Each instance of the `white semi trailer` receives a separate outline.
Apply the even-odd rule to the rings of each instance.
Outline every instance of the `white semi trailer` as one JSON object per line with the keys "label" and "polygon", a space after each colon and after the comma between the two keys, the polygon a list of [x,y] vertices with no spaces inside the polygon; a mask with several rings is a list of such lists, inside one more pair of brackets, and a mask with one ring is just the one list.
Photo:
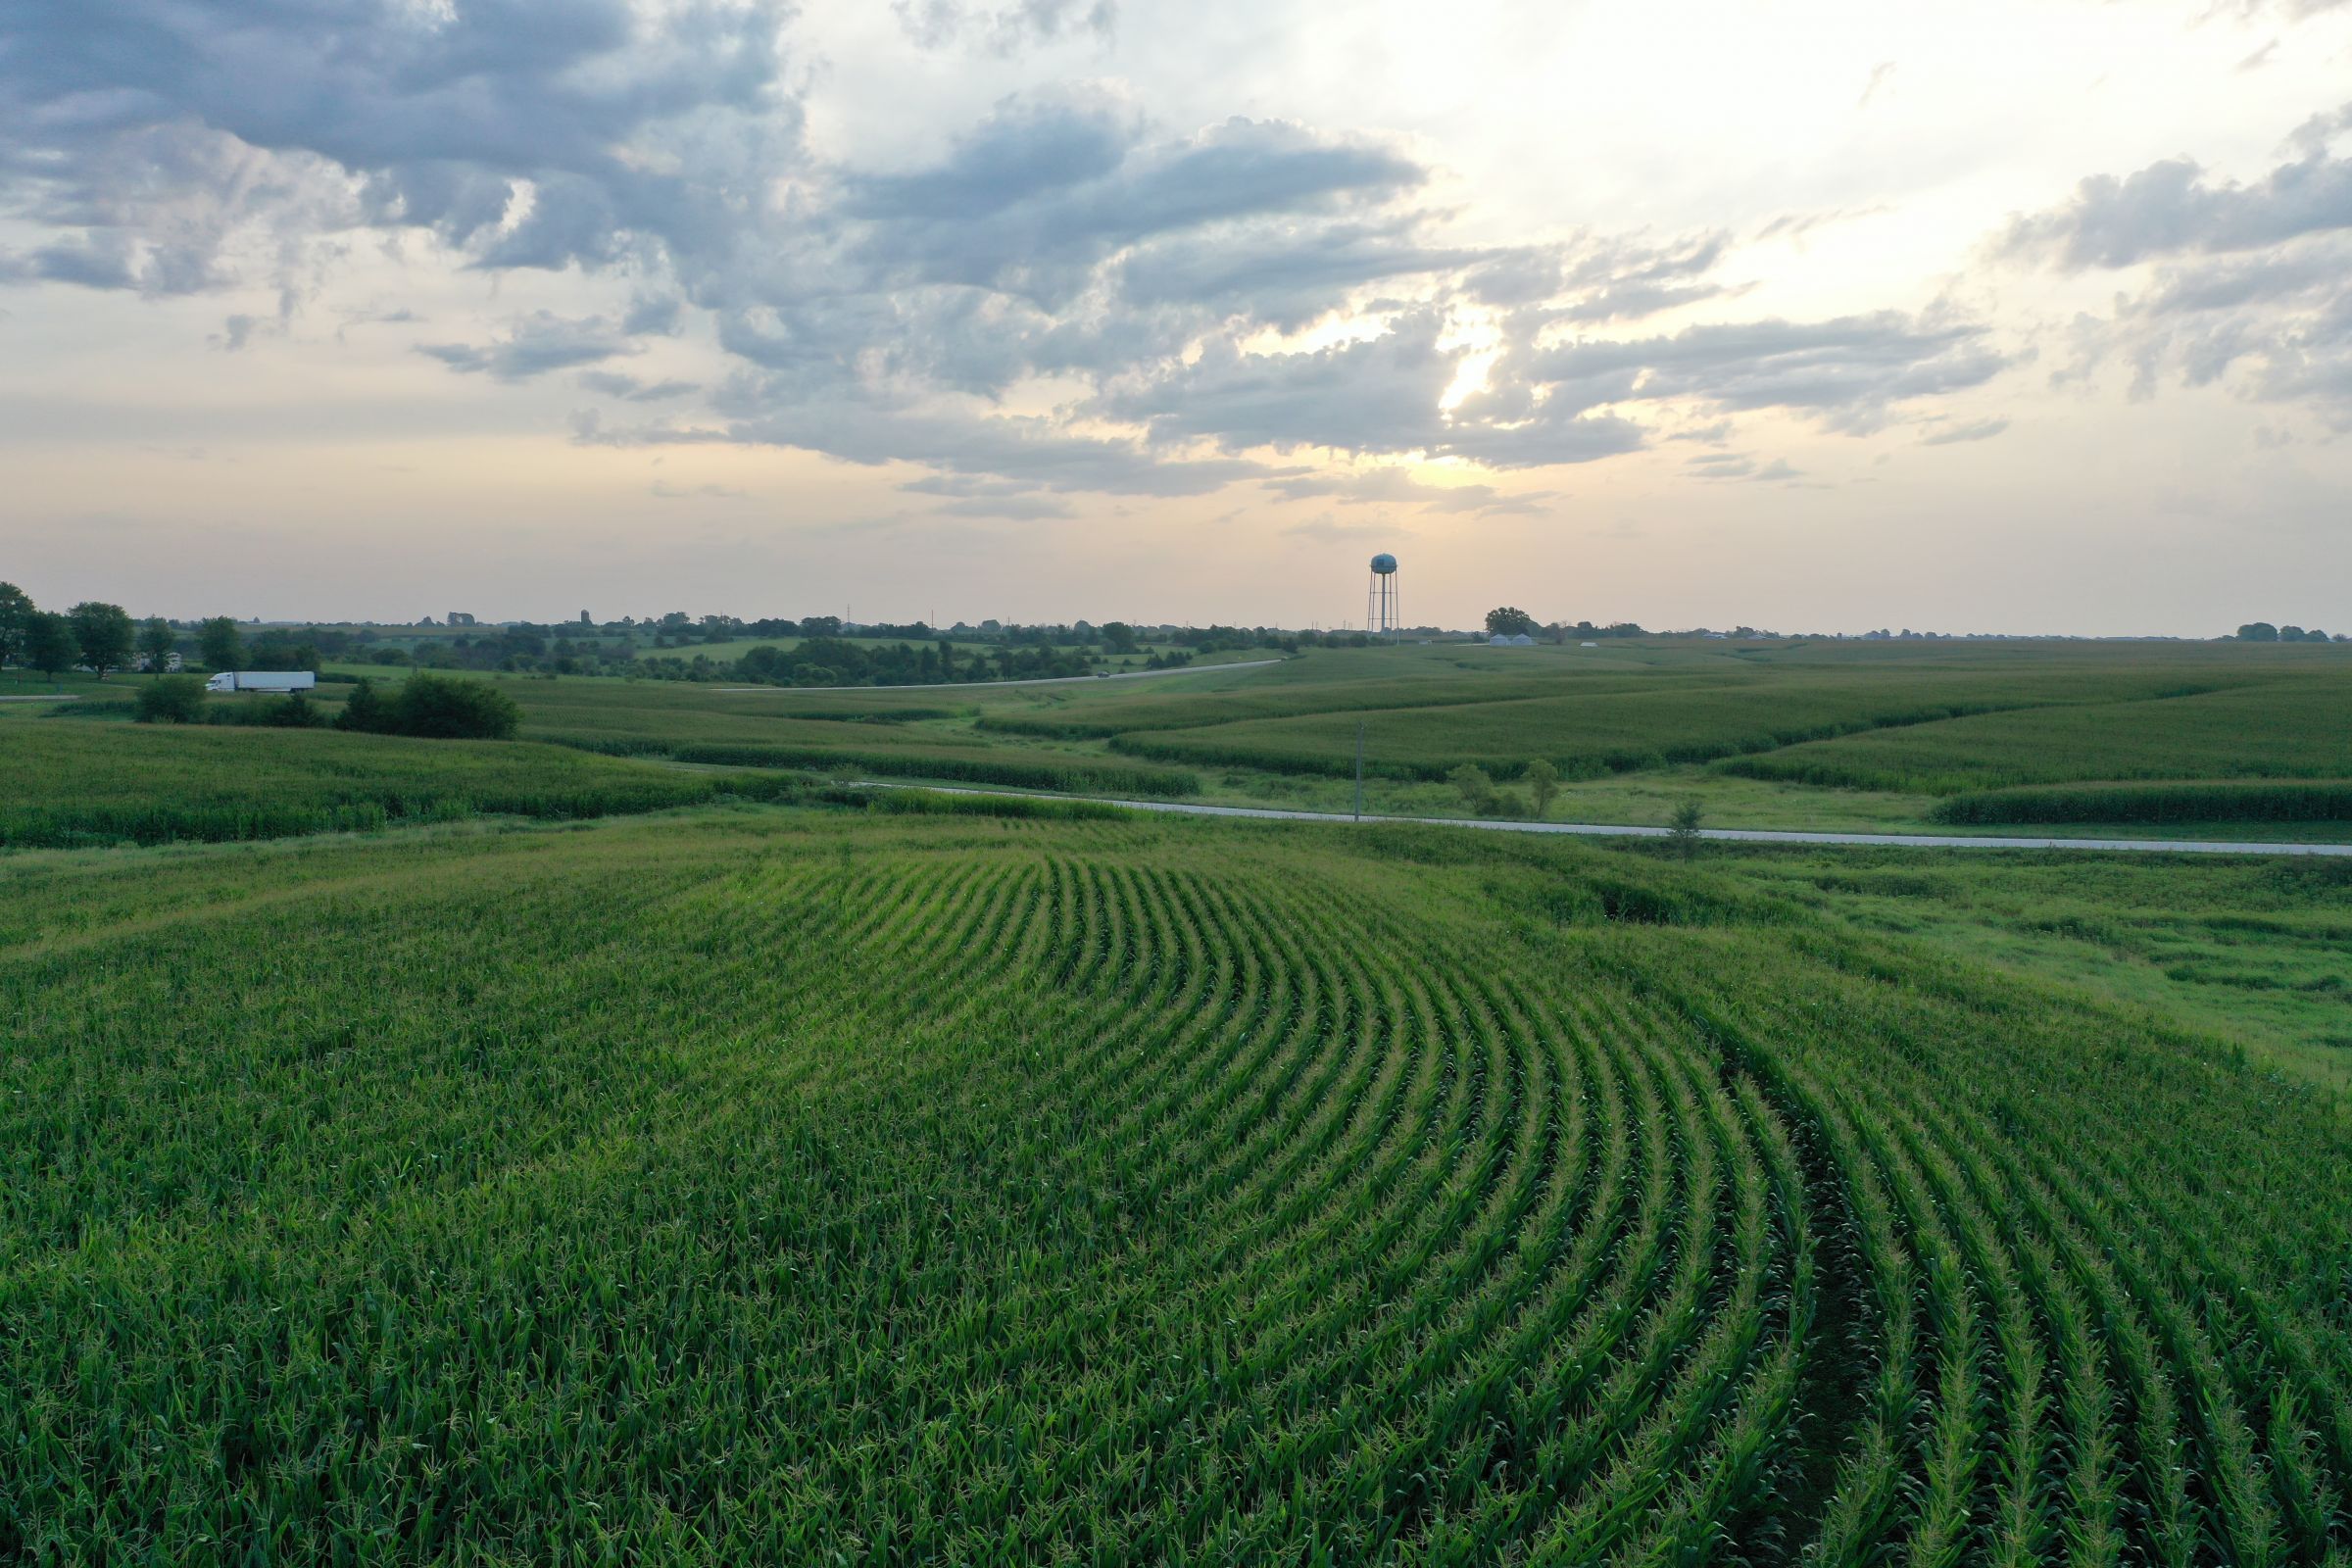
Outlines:
{"label": "white semi trailer", "polygon": [[206,691],[219,693],[251,692],[287,694],[315,689],[318,677],[310,671],[224,671],[211,676],[206,685]]}

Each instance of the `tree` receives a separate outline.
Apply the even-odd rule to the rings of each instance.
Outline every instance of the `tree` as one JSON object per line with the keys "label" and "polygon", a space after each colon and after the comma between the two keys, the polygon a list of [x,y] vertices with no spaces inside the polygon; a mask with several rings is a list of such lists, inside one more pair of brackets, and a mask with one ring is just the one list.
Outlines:
{"label": "tree", "polygon": [[1451,770],[1446,778],[1460,792],[1465,806],[1480,814],[1492,814],[1497,804],[1497,794],[1491,776],[1476,764],[1464,763]]}
{"label": "tree", "polygon": [[1489,612],[1484,619],[1489,636],[1534,635],[1540,628],[1539,622],[1524,611],[1509,607],[1503,607]]}
{"label": "tree", "polygon": [[1130,624],[1118,621],[1104,623],[1101,630],[1103,644],[1107,651],[1115,655],[1129,655],[1137,651],[1139,643],[1135,628]]}
{"label": "tree", "polygon": [[31,620],[37,611],[29,597],[12,583],[0,582],[0,665],[24,661]]}
{"label": "tree", "polygon": [[136,720],[143,723],[186,723],[199,721],[206,693],[204,683],[191,676],[171,676],[153,682],[138,692]]}
{"label": "tree", "polygon": [[204,620],[198,629],[198,650],[200,659],[207,668],[216,672],[238,669],[243,662],[242,637],[236,621],[229,616],[217,616]]}
{"label": "tree", "polygon": [[138,653],[145,662],[150,673],[159,677],[166,673],[169,662],[175,650],[176,640],[169,621],[162,617],[151,616],[141,623],[137,641]]}
{"label": "tree", "polygon": [[321,662],[315,637],[274,629],[265,632],[255,640],[249,655],[252,665],[256,669],[317,672]]}
{"label": "tree", "polygon": [[251,721],[266,726],[296,728],[323,727],[329,722],[326,715],[298,691],[290,693],[280,702],[266,704],[260,708]]}
{"label": "tree", "polygon": [[1679,854],[1687,860],[1695,854],[1701,839],[1703,808],[1698,801],[1693,798],[1685,800],[1678,805],[1669,819],[1668,837]]}
{"label": "tree", "polygon": [[54,681],[65,671],[73,667],[77,657],[77,647],[72,624],[66,615],[35,611],[29,618],[24,660],[29,666],[46,674]]}
{"label": "tree", "polygon": [[74,606],[68,613],[73,634],[81,662],[102,680],[109,669],[122,667],[132,660],[134,629],[130,616],[121,607],[101,602],[84,602]]}
{"label": "tree", "polygon": [[2274,624],[2265,622],[2254,622],[2240,625],[2236,633],[2236,639],[2244,641],[2271,642],[2279,641],[2279,631]]}
{"label": "tree", "polygon": [[481,681],[450,678],[420,672],[409,676],[391,697],[381,697],[366,684],[355,691],[338,722],[342,728],[428,738],[512,739],[519,724],[520,710],[509,695]]}
{"label": "tree", "polygon": [[362,679],[356,684],[335,720],[335,727],[348,731],[374,733],[388,732],[392,721],[389,703],[381,695],[372,681]]}
{"label": "tree", "polygon": [[1523,775],[1528,789],[1533,817],[1540,820],[1547,815],[1552,802],[1558,794],[1560,783],[1558,771],[1548,760],[1538,759],[1528,764]]}

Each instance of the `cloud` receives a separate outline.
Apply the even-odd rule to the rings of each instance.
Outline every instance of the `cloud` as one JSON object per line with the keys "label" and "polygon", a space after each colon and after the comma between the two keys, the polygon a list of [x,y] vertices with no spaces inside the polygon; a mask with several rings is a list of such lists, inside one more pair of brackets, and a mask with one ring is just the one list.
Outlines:
{"label": "cloud", "polygon": [[658,479],[652,485],[649,492],[658,498],[673,500],[719,499],[744,499],[748,492],[711,482],[692,485],[680,485],[667,480]]}
{"label": "cloud", "polygon": [[622,372],[589,370],[581,373],[576,379],[585,389],[622,400],[641,403],[662,401],[690,394],[700,390],[699,383],[671,379],[649,383]]}
{"label": "cloud", "polygon": [[1782,408],[1810,414],[1832,428],[1865,432],[1883,423],[1889,406],[1979,386],[2008,367],[2010,359],[1991,345],[1987,329],[1970,321],[1938,321],[1885,312],[1814,322],[1769,320],[1693,325],[1674,335],[1623,340],[1582,339],[1523,356],[1518,368],[1528,382],[1547,387],[1545,406],[1562,403],[1579,410],[1606,405],[1678,401],[1731,413]]}
{"label": "cloud", "polygon": [[845,182],[841,213],[864,225],[852,236],[849,255],[897,285],[938,284],[990,289],[1051,310],[1078,298],[1102,264],[1133,245],[1160,236],[1250,220],[1335,214],[1407,193],[1427,177],[1421,167],[1381,146],[1334,141],[1286,122],[1234,119],[1190,138],[1151,142],[1131,114],[1109,100],[1073,98],[1005,101],[936,165],[903,173],[851,175]]}
{"label": "cloud", "polygon": [[1284,527],[1281,531],[1284,536],[1319,543],[1340,543],[1372,538],[1391,540],[1411,536],[1409,530],[1401,530],[1388,523],[1344,521],[1326,513],[1305,521]]}
{"label": "cloud", "polygon": [[1068,503],[1051,496],[1020,495],[1016,496],[978,496],[947,502],[938,509],[940,514],[973,517],[1000,517],[1020,520],[1036,520],[1070,517],[1075,514]]}
{"label": "cloud", "polygon": [[1313,351],[1267,354],[1243,352],[1230,338],[1212,342],[1194,364],[1173,369],[1143,386],[1105,400],[1107,412],[1148,424],[1156,440],[1204,439],[1232,453],[1267,445],[1283,452],[1308,445],[1357,453],[1434,450],[1444,441],[1439,402],[1454,376],[1462,351],[1440,346],[1446,320],[1434,312],[1417,312],[1399,319],[1375,338]]}
{"label": "cloud", "polygon": [[1734,453],[1704,454],[1685,461],[1685,470],[1697,478],[1714,481],[1774,482],[1793,481],[1802,477],[1802,471],[1781,458],[1762,463],[1750,456]]}
{"label": "cloud", "polygon": [[2144,396],[2167,378],[2196,387],[2230,380],[2246,397],[2306,403],[2338,428],[2352,428],[2352,157],[2334,157],[2330,147],[2352,124],[2352,106],[2306,120],[2289,141],[2295,155],[2254,182],[2213,180],[2189,160],[2166,160],[2126,176],[2094,175],[2058,209],[2015,219],[1997,243],[2004,254],[2075,271],[2145,267],[2145,288],[2120,298],[2110,317],[2082,318],[2076,330],[2079,358],[2061,376],[2080,379],[2114,358],[2132,367],[2134,391]]}
{"label": "cloud", "polygon": [[[746,156],[797,146],[798,120],[777,88],[779,10],[697,4],[659,18],[620,0],[476,0],[438,9],[390,0],[254,6],[242,0],[115,0],[110,5],[12,7],[9,49],[0,52],[0,175],[29,194],[34,212],[53,223],[139,235],[138,286],[154,291],[204,286],[234,232],[269,216],[292,235],[362,221],[424,226],[488,266],[551,266],[617,260],[639,235],[673,241],[716,218],[732,195],[718,180]],[[700,155],[684,163],[674,156],[690,141]]]}
{"label": "cloud", "polygon": [[486,345],[449,343],[417,345],[417,352],[437,360],[463,373],[485,372],[501,382],[520,382],[552,370],[574,368],[636,352],[636,346],[605,318],[564,318],[543,311],[517,319],[505,337]]}
{"label": "cloud", "polygon": [[1264,488],[1288,501],[1329,498],[1344,506],[1379,506],[1411,507],[1425,512],[1488,514],[1538,513],[1554,492],[1538,491],[1507,495],[1489,484],[1435,485],[1416,479],[1403,467],[1385,466],[1344,473],[1302,473],[1266,480]]}
{"label": "cloud", "polygon": [[2301,134],[2305,154],[2253,183],[2210,179],[2195,162],[2184,159],[2161,161],[2127,176],[2095,175],[2081,181],[2072,199],[2051,211],[2014,219],[1999,244],[2008,255],[2046,261],[2066,270],[2122,268],[2152,259],[2188,254],[2212,255],[2272,247],[2307,234],[2352,228],[2352,160],[2329,157],[2325,136],[2345,126],[2352,110],[2309,122]]}
{"label": "cloud", "polygon": [[1106,42],[1114,30],[1117,8],[1113,0],[1019,0],[1014,4],[991,8],[949,0],[893,0],[893,11],[905,34],[919,48],[936,51],[952,47],[975,47],[1004,58],[1031,48],[1080,36]]}
{"label": "cloud", "polygon": [[1921,437],[1921,444],[1931,446],[1970,443],[1990,439],[2006,430],[2011,422],[2007,417],[1988,417],[1960,423],[1945,422],[1935,425]]}
{"label": "cloud", "polygon": [[619,428],[607,427],[595,411],[577,411],[571,417],[574,442],[584,445],[617,447],[729,444],[799,448],[868,466],[901,462],[929,466],[948,478],[993,478],[1007,481],[1001,493],[1096,491],[1109,494],[1186,496],[1211,493],[1237,480],[1261,477],[1268,471],[1262,465],[1236,459],[1190,459],[1159,456],[1134,441],[1064,433],[1045,418],[982,416],[950,408],[923,411],[875,409],[848,401],[755,414],[714,425],[657,424]]}
{"label": "cloud", "polygon": [[[942,494],[951,505],[1068,495],[1195,495],[1279,472],[1247,453],[1306,447],[1375,456],[1428,455],[1511,469],[1601,460],[1647,444],[1645,405],[1665,427],[1765,408],[1796,408],[1839,428],[1871,428],[1892,405],[1977,384],[2004,364],[1974,327],[1887,316],[1820,323],[1721,323],[1613,338],[1591,334],[1732,301],[1727,232],[1541,234],[1516,243],[1464,245],[1425,160],[1401,143],[1261,117],[1169,126],[1112,89],[1073,87],[1006,96],[931,153],[887,167],[829,156],[806,138],[799,88],[818,64],[788,49],[785,7],[757,0],[116,0],[102,6],[24,6],[0,51],[0,200],[29,227],[0,280],[182,294],[274,280],[286,313],[336,254],[397,240],[520,293],[563,273],[487,341],[438,335],[416,349],[458,372],[514,384],[568,370],[586,392],[633,406],[707,396],[707,416],[608,426],[593,408],[572,416],[583,443],[775,445],[1011,487]],[[900,0],[897,21],[917,47],[1004,54],[1105,37],[1116,16],[1108,0]],[[653,337],[707,333],[731,369],[703,383],[638,378],[612,366]],[[1472,337],[1497,318],[1506,348],[1476,394],[1446,408]],[[1460,488],[1413,504],[1488,511],[1538,503]],[[1268,337],[1340,322],[1348,341],[1284,353]]]}

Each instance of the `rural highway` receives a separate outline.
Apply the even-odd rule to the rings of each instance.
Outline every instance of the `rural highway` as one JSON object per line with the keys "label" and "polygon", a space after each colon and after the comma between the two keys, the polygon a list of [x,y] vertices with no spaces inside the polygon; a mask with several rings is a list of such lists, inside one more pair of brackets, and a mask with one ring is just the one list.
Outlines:
{"label": "rural highway", "polygon": [[[2041,850],[2284,856],[2352,857],[2352,844],[2271,843],[2187,840],[1889,834],[1741,829],[1701,829],[1701,839],[1750,843],[1985,850]],[[866,780],[860,787],[917,789],[943,794],[1094,802],[1142,811],[1331,823],[1406,823],[1520,833],[1631,838],[1669,837],[1666,828],[1649,826],[1367,815],[1359,818],[1344,813],[1056,795]]]}
{"label": "rural highway", "polygon": [[1033,677],[1010,680],[951,682],[886,686],[778,687],[713,688],[716,694],[845,692],[946,690],[1059,684],[1083,684],[1098,680],[1130,680],[1262,667],[1287,662],[1281,659],[1263,660],[1167,668],[1066,677]]}

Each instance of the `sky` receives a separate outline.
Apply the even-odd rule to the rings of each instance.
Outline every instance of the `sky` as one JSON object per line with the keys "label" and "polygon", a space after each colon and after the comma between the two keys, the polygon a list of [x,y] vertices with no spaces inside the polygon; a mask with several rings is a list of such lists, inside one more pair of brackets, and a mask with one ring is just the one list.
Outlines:
{"label": "sky", "polygon": [[0,0],[0,573],[51,609],[94,597],[148,614],[387,620],[691,614],[1360,624],[1367,557],[1396,553],[1408,622],[1467,626],[1499,603],[1551,618],[1686,626],[2214,635],[2252,618],[2352,631],[2352,3],[2322,0],[1996,0],[1782,4],[1006,0]]}

